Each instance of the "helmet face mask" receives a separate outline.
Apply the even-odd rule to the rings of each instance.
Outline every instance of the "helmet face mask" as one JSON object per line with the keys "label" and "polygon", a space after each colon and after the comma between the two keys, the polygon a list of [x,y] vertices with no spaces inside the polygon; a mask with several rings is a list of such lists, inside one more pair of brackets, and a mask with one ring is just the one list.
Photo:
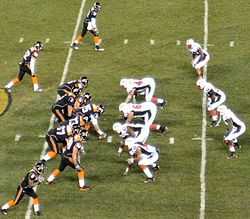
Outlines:
{"label": "helmet face mask", "polygon": [[37,41],[34,45],[35,48],[40,51],[41,50],[42,50],[44,46],[43,45],[41,41]]}
{"label": "helmet face mask", "polygon": [[112,127],[113,131],[118,132],[116,133],[120,134],[122,129],[122,124],[118,122],[114,123]]}
{"label": "helmet face mask", "polygon": [[94,9],[97,13],[98,12],[101,10],[101,4],[99,2],[95,2],[94,5]]}
{"label": "helmet face mask", "polygon": [[88,81],[87,77],[83,76],[80,78],[80,84],[81,82],[82,86],[86,88],[88,85]]}
{"label": "helmet face mask", "polygon": [[45,163],[43,161],[39,160],[35,165],[33,168],[34,170],[40,174],[43,174],[45,171],[45,167],[46,169]]}

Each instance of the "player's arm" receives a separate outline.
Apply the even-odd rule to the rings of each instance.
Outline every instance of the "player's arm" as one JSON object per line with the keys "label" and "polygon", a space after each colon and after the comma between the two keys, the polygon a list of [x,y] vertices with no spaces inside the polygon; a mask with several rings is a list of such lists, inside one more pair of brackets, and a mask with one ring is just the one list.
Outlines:
{"label": "player's arm", "polygon": [[134,114],[135,113],[131,112],[128,114],[127,121],[129,123],[133,120],[134,116]]}
{"label": "player's arm", "polygon": [[125,103],[129,103],[132,99],[135,93],[135,89],[131,90],[128,94],[127,99],[126,97]]}

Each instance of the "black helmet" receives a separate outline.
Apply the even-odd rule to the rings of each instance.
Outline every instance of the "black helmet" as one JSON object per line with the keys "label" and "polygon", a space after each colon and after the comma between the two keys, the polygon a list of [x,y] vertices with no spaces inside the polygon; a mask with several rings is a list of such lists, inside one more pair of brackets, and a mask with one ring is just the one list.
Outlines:
{"label": "black helmet", "polygon": [[86,76],[82,76],[81,78],[80,76],[80,83],[84,86],[82,87],[87,87],[89,81],[87,77]]}
{"label": "black helmet", "polygon": [[44,160],[39,160],[39,162],[38,160],[33,168],[34,170],[40,174],[44,173],[46,167],[45,162]]}

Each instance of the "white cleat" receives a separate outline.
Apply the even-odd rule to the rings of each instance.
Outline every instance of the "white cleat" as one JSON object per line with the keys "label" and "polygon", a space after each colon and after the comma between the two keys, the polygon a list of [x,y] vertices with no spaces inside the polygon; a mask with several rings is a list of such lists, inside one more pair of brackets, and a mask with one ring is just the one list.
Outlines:
{"label": "white cleat", "polygon": [[34,92],[43,92],[43,89],[41,88],[37,88],[39,89],[34,89]]}
{"label": "white cleat", "polygon": [[75,43],[73,43],[72,45],[71,43],[71,48],[75,50],[79,50],[79,45]]}
{"label": "white cleat", "polygon": [[104,48],[95,48],[96,51],[100,52],[104,51]]}

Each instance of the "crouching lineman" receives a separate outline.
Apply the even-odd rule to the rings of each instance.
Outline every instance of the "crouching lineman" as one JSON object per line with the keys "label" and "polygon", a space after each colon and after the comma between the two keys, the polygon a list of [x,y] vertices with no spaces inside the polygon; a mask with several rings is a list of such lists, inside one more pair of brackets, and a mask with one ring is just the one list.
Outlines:
{"label": "crouching lineman", "polygon": [[228,145],[229,149],[229,154],[228,159],[238,158],[237,157],[236,150],[241,148],[239,147],[241,147],[239,143],[238,138],[240,136],[246,131],[246,127],[244,123],[228,108],[224,105],[222,105],[218,107],[217,110],[220,114],[224,122],[229,128],[227,132],[224,137],[224,142]]}
{"label": "crouching lineman", "polygon": [[61,97],[65,95],[76,96],[77,96],[82,93],[83,90],[88,86],[88,82],[89,82],[87,77],[83,76],[81,78],[77,80],[73,80],[65,83],[59,86],[57,90],[58,95]]}
{"label": "crouching lineman", "polygon": [[126,145],[125,144],[125,140],[128,138],[134,138],[135,140],[135,142],[140,142],[145,143],[148,138],[150,131],[148,126],[147,126],[143,123],[125,123],[123,124],[119,122],[117,122],[113,124],[113,131],[114,131],[119,134],[119,135],[122,139],[122,140],[118,149],[118,156],[121,156],[121,154],[123,151]]}
{"label": "crouching lineman", "polygon": [[119,111],[123,113],[124,119],[129,123],[134,119],[139,118],[143,119],[144,123],[149,126],[150,130],[153,130],[158,131],[163,133],[166,129],[167,131],[167,127],[159,124],[153,124],[155,118],[157,113],[157,108],[155,104],[151,102],[144,102],[140,104],[125,103],[121,103],[119,106]]}
{"label": "crouching lineman", "polygon": [[34,190],[33,187],[38,186],[41,182],[45,181],[44,180],[43,174],[45,170],[45,163],[42,161],[38,161],[34,166],[25,176],[19,185],[18,185],[16,193],[15,198],[10,200],[1,207],[1,213],[5,215],[7,215],[8,211],[8,209],[19,204],[19,203],[26,194],[32,198],[32,200],[34,210],[34,214],[39,216],[41,214],[40,211],[40,202],[38,196]]}
{"label": "crouching lineman", "polygon": [[210,58],[210,57],[207,51],[203,49],[202,49],[201,45],[196,42],[192,39],[188,39],[186,42],[186,46],[189,51],[192,55],[192,63],[193,69],[194,67],[198,76],[198,78],[202,78],[203,76],[204,68],[205,66],[208,62]]}
{"label": "crouching lineman", "polygon": [[203,79],[199,79],[196,83],[196,84],[201,90],[205,90],[204,91],[207,96],[207,107],[208,113],[211,119],[211,127],[215,127],[219,125],[219,116],[217,110],[217,108],[221,105],[226,101],[226,97],[225,93],[221,90],[217,88],[213,85],[211,83],[207,82]]}
{"label": "crouching lineman", "polygon": [[12,88],[12,87],[20,83],[22,80],[25,74],[26,73],[30,75],[32,80],[33,88],[34,92],[42,92],[42,90],[39,86],[38,79],[36,72],[36,62],[39,55],[39,52],[43,49],[43,45],[42,42],[38,41],[32,46],[32,47],[27,50],[26,51],[23,57],[21,62],[19,64],[19,72],[17,77],[9,82],[5,87],[10,93]]}
{"label": "crouching lineman", "polygon": [[95,44],[95,50],[98,51],[104,51],[104,49],[100,47],[102,40],[99,35],[98,29],[96,23],[96,17],[99,12],[100,12],[101,8],[101,4],[98,2],[97,1],[89,11],[87,15],[84,20],[83,25],[82,31],[80,35],[76,38],[71,46],[73,49],[78,50],[79,48],[79,44],[82,43],[83,39],[87,32],[90,32],[93,36],[93,40]]}
{"label": "crouching lineman", "polygon": [[152,78],[143,78],[139,80],[137,79],[121,79],[120,84],[121,87],[125,88],[128,94],[128,95],[125,101],[127,103],[131,101],[134,97],[139,96],[143,96],[145,97],[145,101],[150,102],[150,101],[154,103],[158,106],[162,107],[166,104],[166,100],[162,99],[163,98],[158,98],[155,96],[154,95],[156,85],[155,84],[155,80]]}
{"label": "crouching lineman", "polygon": [[156,147],[148,144],[144,144],[141,142],[136,142],[135,144],[133,139],[131,142],[127,141],[126,142],[128,145],[129,149],[129,153],[132,157],[127,160],[128,164],[128,165],[132,165],[133,163],[137,163],[140,168],[146,176],[147,177],[144,183],[151,183],[155,181],[155,176],[154,171],[155,169],[159,169],[159,167],[157,163],[159,160],[159,152]]}
{"label": "crouching lineman", "polygon": [[62,171],[68,166],[69,166],[77,171],[79,184],[80,191],[88,191],[91,187],[85,184],[85,178],[86,174],[84,169],[80,165],[80,159],[81,151],[84,150],[83,146],[86,142],[86,132],[83,130],[79,129],[79,130],[72,138],[68,139],[67,147],[66,148],[62,155],[61,161],[59,167],[59,168],[53,170],[53,171],[48,178],[47,181],[49,184],[53,183],[56,177],[59,176]]}

